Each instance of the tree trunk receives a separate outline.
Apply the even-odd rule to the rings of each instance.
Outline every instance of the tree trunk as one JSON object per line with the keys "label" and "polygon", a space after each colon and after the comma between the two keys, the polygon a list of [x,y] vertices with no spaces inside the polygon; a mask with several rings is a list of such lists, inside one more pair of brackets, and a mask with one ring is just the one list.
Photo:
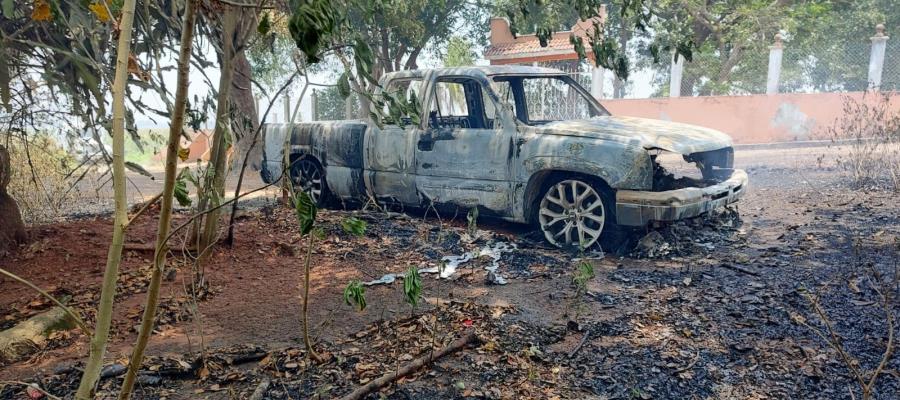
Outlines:
{"label": "tree trunk", "polygon": [[176,178],[179,144],[184,125],[185,109],[187,98],[189,71],[197,4],[196,0],[187,0],[181,35],[181,44],[179,56],[177,84],[172,117],[166,151],[166,159],[164,177],[164,186],[161,196],[161,204],[154,258],[154,265],[148,290],[147,300],[143,314],[139,335],[130,359],[128,371],[119,394],[119,399],[125,400],[129,399],[139,370],[143,360],[144,351],[154,327],[161,283],[166,261],[167,246],[165,242],[169,233],[173,204],[173,195]]}
{"label": "tree trunk", "polygon": [[8,194],[7,189],[11,176],[10,156],[7,150],[4,146],[0,145],[0,221],[4,221],[0,226],[0,254],[13,247],[18,243],[25,241],[27,237],[24,225],[19,208],[14,198]]}
{"label": "tree trunk", "polygon": [[233,62],[234,53],[233,49],[236,20],[236,11],[230,8],[225,14],[223,25],[223,50],[216,116],[216,123],[211,151],[212,156],[207,167],[207,173],[204,182],[203,196],[200,200],[199,212],[209,211],[202,220],[202,227],[196,230],[200,235],[197,241],[199,256],[200,263],[209,250],[210,246],[214,244],[218,226],[219,209],[213,209],[223,200],[225,180],[228,172],[227,158],[228,142],[227,138],[231,137],[230,94],[234,69]]}
{"label": "tree trunk", "polygon": [[136,0],[125,0],[119,25],[120,31],[116,60],[115,77],[112,89],[113,182],[115,201],[115,211],[112,240],[109,248],[96,320],[96,325],[90,346],[90,355],[76,394],[76,399],[81,400],[91,399],[98,381],[107,345],[112,316],[112,308],[115,294],[125,230],[128,219],[127,213],[126,184],[124,155],[125,105],[124,101],[128,75],[128,65]]}
{"label": "tree trunk", "polygon": [[[627,51],[627,46],[628,42],[631,38],[631,34],[627,27],[628,22],[624,19],[620,19],[618,42],[619,46],[622,51]],[[626,82],[623,80],[616,77],[613,83],[613,97],[618,99],[623,98],[626,94]]]}
{"label": "tree trunk", "polygon": [[243,50],[234,55],[233,65],[234,71],[230,100],[235,109],[235,113],[238,117],[232,122],[232,129],[236,139],[234,148],[232,165],[241,166],[244,157],[249,158],[249,164],[255,171],[260,168],[262,148],[254,146],[251,152],[247,153],[259,123],[258,111],[252,88],[251,75],[251,67]]}

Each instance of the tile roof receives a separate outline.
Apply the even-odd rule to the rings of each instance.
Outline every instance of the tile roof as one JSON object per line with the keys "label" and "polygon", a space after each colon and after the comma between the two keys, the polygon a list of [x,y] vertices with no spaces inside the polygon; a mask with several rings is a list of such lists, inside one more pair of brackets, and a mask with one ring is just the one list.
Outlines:
{"label": "tile roof", "polygon": [[514,42],[495,44],[489,45],[484,52],[485,59],[495,59],[524,58],[549,54],[575,54],[573,46],[569,41],[568,36],[551,38],[547,43],[547,47],[541,47],[539,42],[536,37],[532,36],[524,37],[521,36]]}

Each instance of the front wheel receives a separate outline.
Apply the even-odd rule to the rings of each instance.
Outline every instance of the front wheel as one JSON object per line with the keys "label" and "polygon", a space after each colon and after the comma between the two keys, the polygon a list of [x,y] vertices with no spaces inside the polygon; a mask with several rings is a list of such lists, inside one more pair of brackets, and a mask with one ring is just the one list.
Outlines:
{"label": "front wheel", "polygon": [[548,187],[545,191],[539,206],[537,219],[541,230],[548,242],[558,247],[587,249],[593,246],[601,239],[601,235],[607,230],[615,229],[615,218],[611,216],[611,209],[614,205],[611,200],[610,194],[598,189],[588,182],[577,178],[561,180]]}
{"label": "front wheel", "polygon": [[324,172],[318,163],[307,157],[293,163],[291,170],[291,182],[295,191],[299,191],[306,192],[310,198],[317,206],[321,207],[326,204],[328,193],[328,189],[325,180],[325,176]]}

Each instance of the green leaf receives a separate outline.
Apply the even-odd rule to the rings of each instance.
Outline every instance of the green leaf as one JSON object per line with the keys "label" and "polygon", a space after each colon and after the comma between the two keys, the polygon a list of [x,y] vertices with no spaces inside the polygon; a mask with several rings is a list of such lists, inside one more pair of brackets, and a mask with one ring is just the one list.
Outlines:
{"label": "green leaf", "polygon": [[297,47],[306,57],[310,64],[318,63],[321,59],[319,53],[321,46],[329,41],[332,35],[338,31],[339,20],[343,17],[339,14],[344,10],[339,10],[331,0],[305,0],[303,1],[294,1],[294,9],[288,24],[289,32]]}
{"label": "green leaf", "polygon": [[350,96],[351,89],[350,88],[348,73],[346,71],[339,77],[337,87],[339,95],[340,93],[341,98],[345,99]]}
{"label": "green leaf", "polygon": [[200,183],[197,177],[193,174],[189,168],[185,167],[179,175],[179,179],[185,179],[196,187],[200,187]]}
{"label": "green leaf", "polygon": [[404,286],[403,288],[406,302],[414,308],[416,308],[421,295],[421,278],[419,272],[415,266],[411,266],[404,276]]}
{"label": "green leaf", "polygon": [[364,235],[367,227],[367,223],[366,222],[355,217],[350,217],[342,221],[342,227],[344,230],[346,232],[356,236],[360,236]]}
{"label": "green leaf", "polygon": [[2,3],[2,12],[4,16],[8,19],[13,19],[14,15],[15,8],[14,7],[14,0],[3,0]]}
{"label": "green leaf", "polygon": [[[186,207],[191,205],[192,201],[189,195],[187,187],[187,180],[184,173],[181,173],[178,177],[175,182],[174,191],[174,197],[180,206]],[[182,171],[188,171],[186,169]],[[190,175],[189,173],[186,175]]]}
{"label": "green leaf", "polygon": [[587,282],[595,277],[595,273],[593,265],[589,262],[584,260],[579,263],[573,276],[573,282],[579,292],[583,292],[586,288]]}
{"label": "green leaf", "polygon": [[258,25],[257,30],[260,35],[265,36],[271,31],[271,22],[269,13],[265,13],[260,21]]}
{"label": "green leaf", "polygon": [[314,225],[317,212],[318,211],[316,206],[308,194],[301,191],[295,195],[294,202],[296,216],[300,225],[300,230],[303,235],[309,234],[312,230]]}
{"label": "green leaf", "polygon": [[139,174],[150,178],[154,178],[153,174],[152,174],[140,165],[134,162],[130,161],[126,161],[125,164],[126,169],[130,170]]}
{"label": "green leaf", "polygon": [[355,305],[358,311],[362,311],[366,308],[367,304],[365,296],[365,289],[359,280],[351,280],[348,284],[343,293],[344,302],[348,305]]}

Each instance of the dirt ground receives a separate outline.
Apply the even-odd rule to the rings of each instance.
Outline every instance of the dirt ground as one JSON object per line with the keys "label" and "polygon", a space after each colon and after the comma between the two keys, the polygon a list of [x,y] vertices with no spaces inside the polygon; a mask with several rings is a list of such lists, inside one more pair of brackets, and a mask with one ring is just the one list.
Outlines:
{"label": "dirt ground", "polygon": [[[732,210],[659,228],[628,254],[585,255],[596,270],[584,296],[576,297],[571,277],[580,256],[549,248],[526,227],[495,221],[479,221],[477,238],[468,237],[464,214],[456,218],[350,210],[323,210],[319,223],[326,234],[313,251],[310,326],[318,350],[329,359],[320,365],[304,359],[299,297],[305,251],[292,212],[265,195],[250,201],[238,220],[235,246],[218,248],[203,269],[208,285],[195,302],[188,290],[193,272],[192,259],[174,246],[157,327],[136,398],[246,398],[267,380],[266,399],[336,398],[474,330],[479,341],[382,390],[387,399],[505,398],[638,399],[720,398],[725,399],[805,398],[860,398],[859,386],[838,353],[813,330],[828,331],[806,295],[814,294],[846,350],[866,372],[879,363],[890,334],[879,292],[897,295],[899,287],[880,288],[870,270],[888,281],[897,274],[900,206],[895,194],[874,188],[851,188],[834,165],[834,148],[738,151],[735,162],[750,173],[751,191]],[[61,224],[31,228],[32,242],[12,258],[0,259],[1,266],[56,294],[65,296],[92,323],[111,230],[107,217],[81,216]],[[88,350],[88,338],[78,330],[55,334],[49,344],[30,358],[0,367],[0,381],[30,381],[61,397],[71,394]],[[366,287],[367,308],[360,312],[345,304],[341,293],[349,280],[373,281],[389,273],[403,273],[409,266],[438,267],[442,258],[499,244],[515,245],[515,250],[500,254],[498,273],[509,282],[504,286],[491,284],[483,267],[492,264],[489,256],[466,262],[447,280],[423,273],[424,299],[416,310],[403,302],[402,281]],[[151,254],[140,249],[125,251],[107,363],[126,364],[142,310]],[[27,288],[5,278],[0,280],[0,330],[51,307]],[[893,355],[876,383],[873,399],[900,399],[900,357]],[[152,214],[140,217],[127,231],[127,241],[135,248],[152,244],[157,222]],[[365,236],[355,237],[341,230],[341,221],[351,214],[369,223]],[[101,381],[99,394],[112,397],[121,381],[115,367],[108,367],[109,376]],[[24,386],[0,383],[0,399],[22,399]],[[900,311],[900,300],[887,306],[895,313]]]}

